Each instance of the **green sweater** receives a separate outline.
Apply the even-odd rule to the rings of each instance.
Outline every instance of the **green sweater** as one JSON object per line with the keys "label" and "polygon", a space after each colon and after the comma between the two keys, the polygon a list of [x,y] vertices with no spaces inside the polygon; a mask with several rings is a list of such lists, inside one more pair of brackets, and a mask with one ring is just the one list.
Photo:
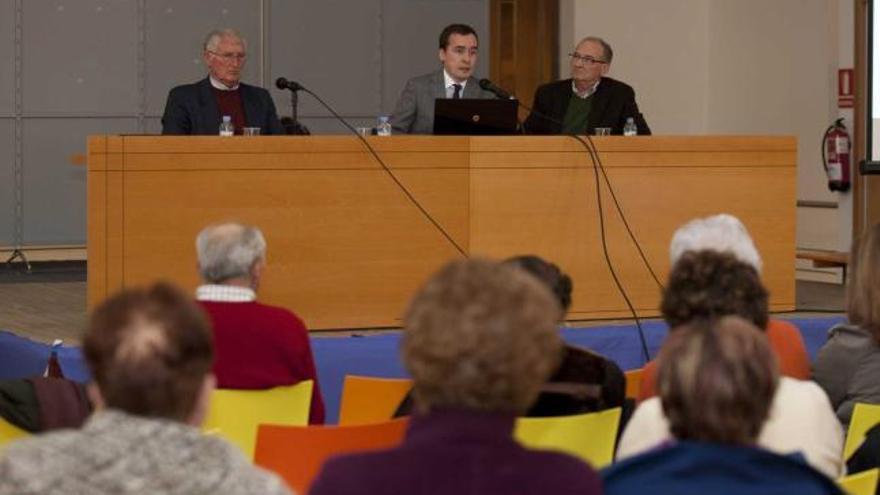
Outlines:
{"label": "green sweater", "polygon": [[592,104],[592,95],[586,98],[582,98],[572,92],[566,112],[563,121],[562,131],[566,134],[587,134],[588,119]]}

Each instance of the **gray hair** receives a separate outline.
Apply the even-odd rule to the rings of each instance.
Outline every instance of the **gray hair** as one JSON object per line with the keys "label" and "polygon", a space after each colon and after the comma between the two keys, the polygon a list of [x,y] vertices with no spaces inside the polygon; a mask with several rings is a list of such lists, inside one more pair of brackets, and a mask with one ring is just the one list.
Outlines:
{"label": "gray hair", "polygon": [[203,44],[204,51],[214,52],[221,39],[227,37],[237,38],[242,44],[246,51],[247,47],[246,41],[244,38],[237,30],[229,28],[222,29],[216,29],[210,32],[206,37]]}
{"label": "gray hair", "polygon": [[673,266],[686,251],[693,251],[710,250],[730,253],[738,260],[750,265],[760,274],[762,267],[762,260],[746,228],[740,220],[731,214],[720,214],[693,220],[680,227],[674,234],[670,246],[670,261]]}
{"label": "gray hair", "polygon": [[592,36],[588,36],[579,41],[576,47],[586,42],[593,42],[598,44],[602,47],[604,55],[603,57],[605,62],[609,64],[612,62],[613,56],[613,51],[609,43],[608,43],[603,39],[599,37]]}
{"label": "gray hair", "polygon": [[196,239],[196,245],[200,275],[207,283],[220,283],[233,278],[250,276],[250,271],[254,264],[265,259],[266,247],[266,242],[262,233],[257,227],[230,222],[208,226],[199,233]]}

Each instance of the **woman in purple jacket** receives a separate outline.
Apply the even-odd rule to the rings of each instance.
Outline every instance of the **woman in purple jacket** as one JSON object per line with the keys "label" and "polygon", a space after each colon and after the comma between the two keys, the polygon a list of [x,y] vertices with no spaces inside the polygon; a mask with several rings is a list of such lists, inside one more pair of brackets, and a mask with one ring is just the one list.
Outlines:
{"label": "woman in purple jacket", "polygon": [[541,386],[558,363],[562,343],[555,326],[561,308],[541,282],[516,268],[485,260],[473,259],[451,262],[427,282],[414,297],[405,315],[402,358],[414,381],[415,410],[403,445],[390,450],[344,456],[327,462],[312,487],[312,495],[341,494],[451,494],[470,493],[493,494],[568,494],[591,495],[601,493],[601,483],[595,471],[578,459],[561,453],[528,450],[517,443],[512,436],[515,418],[529,408]]}

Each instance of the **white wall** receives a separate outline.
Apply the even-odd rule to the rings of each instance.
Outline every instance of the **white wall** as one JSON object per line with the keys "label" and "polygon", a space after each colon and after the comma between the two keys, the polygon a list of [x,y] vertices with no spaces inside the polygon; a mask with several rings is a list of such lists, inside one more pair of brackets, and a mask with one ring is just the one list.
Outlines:
{"label": "white wall", "polygon": [[[658,2],[650,0],[574,0],[561,10],[561,19],[567,10],[571,10],[572,38],[560,40],[560,48],[564,54],[570,53],[580,38],[590,35],[604,37],[612,46],[615,56],[608,76],[625,81],[636,89],[637,101],[654,134],[699,134],[706,133],[708,93],[708,2],[704,0],[681,0]],[[568,77],[568,58],[563,56],[560,63],[561,77]]]}
{"label": "white wall", "polygon": [[[844,0],[634,0],[563,0],[560,48],[566,54],[582,36],[597,35],[607,39],[616,52],[610,75],[630,83],[636,90],[638,103],[655,134],[782,134],[798,136],[798,199],[837,204],[839,194],[828,192],[820,157],[820,140],[825,129],[836,117],[836,79],[839,60],[849,52],[848,66],[852,65],[852,0]],[[839,210],[798,207],[798,247],[817,249],[848,249],[851,215],[848,198],[843,199]],[[799,277],[806,278],[816,275],[799,269]],[[567,77],[567,64],[563,64],[561,77]]]}

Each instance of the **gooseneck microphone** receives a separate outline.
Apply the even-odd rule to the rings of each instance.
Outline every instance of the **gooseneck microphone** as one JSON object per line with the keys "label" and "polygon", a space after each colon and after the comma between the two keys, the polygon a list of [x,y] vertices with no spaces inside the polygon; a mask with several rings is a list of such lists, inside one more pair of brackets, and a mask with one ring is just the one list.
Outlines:
{"label": "gooseneck microphone", "polygon": [[283,77],[276,78],[276,87],[282,90],[286,89],[291,91],[291,119],[288,125],[282,122],[286,133],[296,135],[310,135],[308,128],[298,122],[298,95],[297,91],[303,89],[301,85],[294,81],[290,81]]}
{"label": "gooseneck microphone", "polygon": [[515,99],[513,96],[502,88],[493,83],[490,79],[484,78],[479,80],[479,85],[482,89],[490,92],[496,95],[497,98],[502,99]]}
{"label": "gooseneck microphone", "polygon": [[302,90],[303,86],[298,83],[294,81],[291,81],[283,77],[277,78],[275,83],[277,88],[282,90],[286,89],[296,92],[294,91]]}

